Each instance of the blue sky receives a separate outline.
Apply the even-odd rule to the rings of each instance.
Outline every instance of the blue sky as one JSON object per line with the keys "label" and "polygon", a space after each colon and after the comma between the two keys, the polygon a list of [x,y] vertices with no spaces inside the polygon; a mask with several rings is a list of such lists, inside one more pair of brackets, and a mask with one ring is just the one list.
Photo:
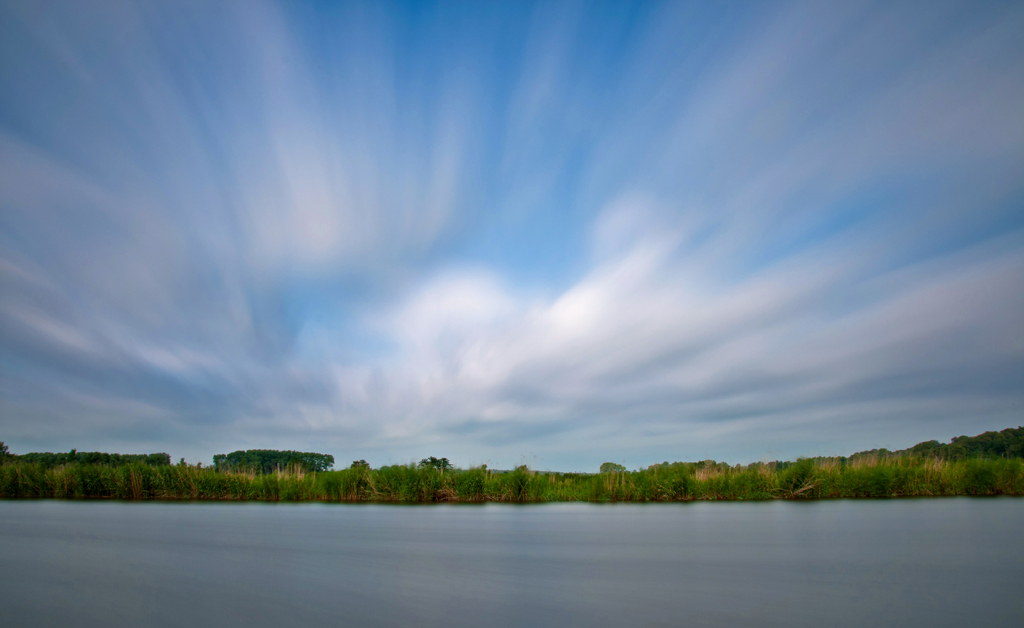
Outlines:
{"label": "blue sky", "polygon": [[438,455],[458,463],[590,471],[606,459],[636,467],[666,460],[715,459],[740,462],[893,447],[1022,424],[1024,400],[1024,7],[1018,3],[325,3],[234,2],[0,3],[0,437],[16,452],[47,450],[164,451],[196,462],[242,447],[314,450],[380,465]]}

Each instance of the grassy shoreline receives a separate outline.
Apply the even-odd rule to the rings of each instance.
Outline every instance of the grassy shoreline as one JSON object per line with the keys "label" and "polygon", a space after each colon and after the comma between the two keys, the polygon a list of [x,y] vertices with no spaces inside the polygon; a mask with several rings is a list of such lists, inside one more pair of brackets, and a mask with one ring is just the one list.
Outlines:
{"label": "grassy shoreline", "polygon": [[1017,459],[987,459],[948,461],[912,456],[891,457],[877,456],[856,459],[824,458],[803,460],[792,463],[760,463],[732,466],[712,461],[655,465],[644,470],[593,474],[538,472],[524,468],[501,473],[482,468],[438,470],[410,465],[309,472],[295,466],[270,473],[216,469],[191,465],[153,466],[137,463],[119,466],[108,466],[73,463],[50,468],[20,461],[0,466],[0,499],[40,498],[83,499],[372,502],[428,503],[435,502],[665,502],[672,501],[914,497],[974,495],[1024,495],[1024,461]]}

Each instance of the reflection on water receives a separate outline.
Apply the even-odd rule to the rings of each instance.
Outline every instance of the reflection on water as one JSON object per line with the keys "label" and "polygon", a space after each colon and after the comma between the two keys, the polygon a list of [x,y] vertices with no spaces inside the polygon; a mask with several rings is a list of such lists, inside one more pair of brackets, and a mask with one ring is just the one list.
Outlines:
{"label": "reflection on water", "polygon": [[921,500],[598,505],[590,504],[443,506],[122,503],[38,501],[0,502],[0,626],[298,626],[760,626],[923,626],[1024,625],[1024,499],[965,499]]}

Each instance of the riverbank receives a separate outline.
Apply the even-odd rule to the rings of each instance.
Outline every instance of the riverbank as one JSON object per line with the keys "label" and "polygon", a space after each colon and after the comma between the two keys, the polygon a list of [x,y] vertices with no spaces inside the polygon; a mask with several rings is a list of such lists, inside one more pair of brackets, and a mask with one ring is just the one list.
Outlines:
{"label": "riverbank", "polygon": [[408,465],[308,473],[296,466],[269,473],[226,471],[190,465],[156,466],[133,464],[116,467],[75,463],[51,468],[21,462],[0,466],[0,498],[122,499],[383,502],[514,502],[752,500],[981,495],[1024,495],[1024,463],[1019,459],[993,459],[950,461],[908,456],[896,458],[863,458],[855,460],[824,458],[787,463],[758,463],[732,466],[711,461],[652,466],[645,470],[597,474],[539,472],[523,468],[501,473],[481,468],[439,470]]}

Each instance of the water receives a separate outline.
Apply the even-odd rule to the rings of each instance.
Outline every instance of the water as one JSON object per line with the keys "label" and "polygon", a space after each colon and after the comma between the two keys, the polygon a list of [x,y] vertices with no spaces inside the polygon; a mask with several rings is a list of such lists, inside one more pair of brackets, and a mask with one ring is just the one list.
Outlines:
{"label": "water", "polygon": [[448,506],[0,501],[0,626],[299,626],[405,626],[454,628],[464,626],[907,626],[1024,625],[1024,499],[958,499],[919,500],[595,505],[587,504]]}

